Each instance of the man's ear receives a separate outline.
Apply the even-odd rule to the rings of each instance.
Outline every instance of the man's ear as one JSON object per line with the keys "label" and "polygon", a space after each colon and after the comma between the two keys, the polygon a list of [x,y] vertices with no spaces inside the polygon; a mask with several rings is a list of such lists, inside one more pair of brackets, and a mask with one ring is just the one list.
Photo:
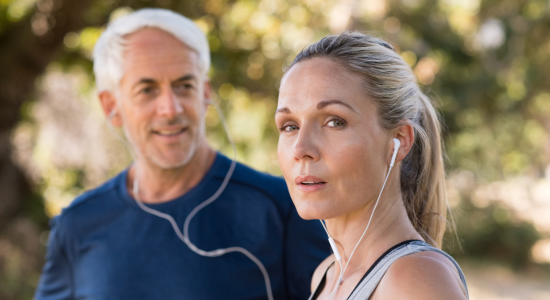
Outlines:
{"label": "man's ear", "polygon": [[113,126],[120,127],[122,126],[122,120],[119,113],[117,109],[117,103],[116,99],[112,93],[108,91],[103,91],[98,94],[101,105],[106,117],[109,118]]}
{"label": "man's ear", "polygon": [[[405,123],[397,128],[392,137],[393,138],[397,138],[401,143],[395,161],[396,163],[402,161],[408,154],[412,148],[415,138],[414,130],[413,126],[409,123]],[[390,160],[393,153],[393,147],[390,155]],[[392,144],[393,146],[393,141]]]}
{"label": "man's ear", "polygon": [[[204,100],[205,108],[209,105],[208,100],[211,100],[212,93],[212,89],[210,79],[208,78],[206,78],[204,82]],[[206,111],[206,109],[205,109],[205,113]]]}

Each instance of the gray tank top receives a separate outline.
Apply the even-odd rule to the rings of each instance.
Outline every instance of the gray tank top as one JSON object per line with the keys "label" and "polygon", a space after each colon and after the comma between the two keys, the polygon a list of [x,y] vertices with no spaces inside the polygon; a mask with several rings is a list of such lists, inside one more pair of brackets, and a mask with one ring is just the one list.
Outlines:
{"label": "gray tank top", "polygon": [[[469,299],[469,295],[467,285],[464,274],[456,261],[448,254],[441,250],[434,247],[423,241],[417,240],[410,240],[397,244],[388,250],[372,265],[359,282],[347,299],[350,300],[367,300],[371,295],[383,277],[394,261],[401,257],[423,251],[432,251],[440,253],[449,259],[456,267],[467,294],[467,299]],[[309,299],[310,300],[316,300],[326,284],[326,271],[321,281]],[[327,272],[334,263],[327,268]]]}

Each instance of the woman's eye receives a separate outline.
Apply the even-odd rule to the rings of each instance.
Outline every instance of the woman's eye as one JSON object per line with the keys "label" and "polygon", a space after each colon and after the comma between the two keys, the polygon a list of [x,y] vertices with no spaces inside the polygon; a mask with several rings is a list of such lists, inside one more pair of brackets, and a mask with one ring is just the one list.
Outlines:
{"label": "woman's eye", "polygon": [[290,132],[298,129],[298,127],[294,125],[286,125],[281,128],[281,131]]}
{"label": "woman's eye", "polygon": [[345,125],[343,121],[341,120],[334,119],[334,120],[329,121],[327,124],[327,126],[332,127],[339,127]]}

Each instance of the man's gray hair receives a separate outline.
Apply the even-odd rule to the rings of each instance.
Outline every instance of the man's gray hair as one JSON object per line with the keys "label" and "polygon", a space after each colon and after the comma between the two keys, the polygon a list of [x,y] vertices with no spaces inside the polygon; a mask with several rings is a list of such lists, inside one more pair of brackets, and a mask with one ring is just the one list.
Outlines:
{"label": "man's gray hair", "polygon": [[120,18],[110,23],[98,40],[93,50],[94,70],[98,92],[107,91],[117,93],[120,81],[124,75],[123,56],[125,48],[125,36],[144,28],[157,28],[171,34],[190,48],[197,52],[199,56],[199,67],[203,76],[208,73],[210,66],[210,56],[208,43],[205,34],[189,19],[181,15],[165,9],[142,9]]}

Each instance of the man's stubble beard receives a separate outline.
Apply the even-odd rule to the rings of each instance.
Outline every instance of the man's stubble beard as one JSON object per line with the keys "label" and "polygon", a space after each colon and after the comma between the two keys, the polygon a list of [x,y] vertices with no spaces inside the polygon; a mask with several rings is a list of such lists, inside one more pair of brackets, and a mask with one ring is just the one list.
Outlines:
{"label": "man's stubble beard", "polygon": [[162,153],[159,153],[154,146],[150,143],[145,143],[145,153],[142,152],[133,140],[130,134],[124,126],[123,128],[124,134],[130,145],[134,153],[134,159],[138,163],[140,159],[153,164],[153,165],[157,167],[164,170],[170,170],[180,168],[186,166],[196,154],[198,146],[201,140],[192,140],[190,145],[188,149],[183,150],[186,154],[180,159],[174,162],[169,162],[164,159]]}

